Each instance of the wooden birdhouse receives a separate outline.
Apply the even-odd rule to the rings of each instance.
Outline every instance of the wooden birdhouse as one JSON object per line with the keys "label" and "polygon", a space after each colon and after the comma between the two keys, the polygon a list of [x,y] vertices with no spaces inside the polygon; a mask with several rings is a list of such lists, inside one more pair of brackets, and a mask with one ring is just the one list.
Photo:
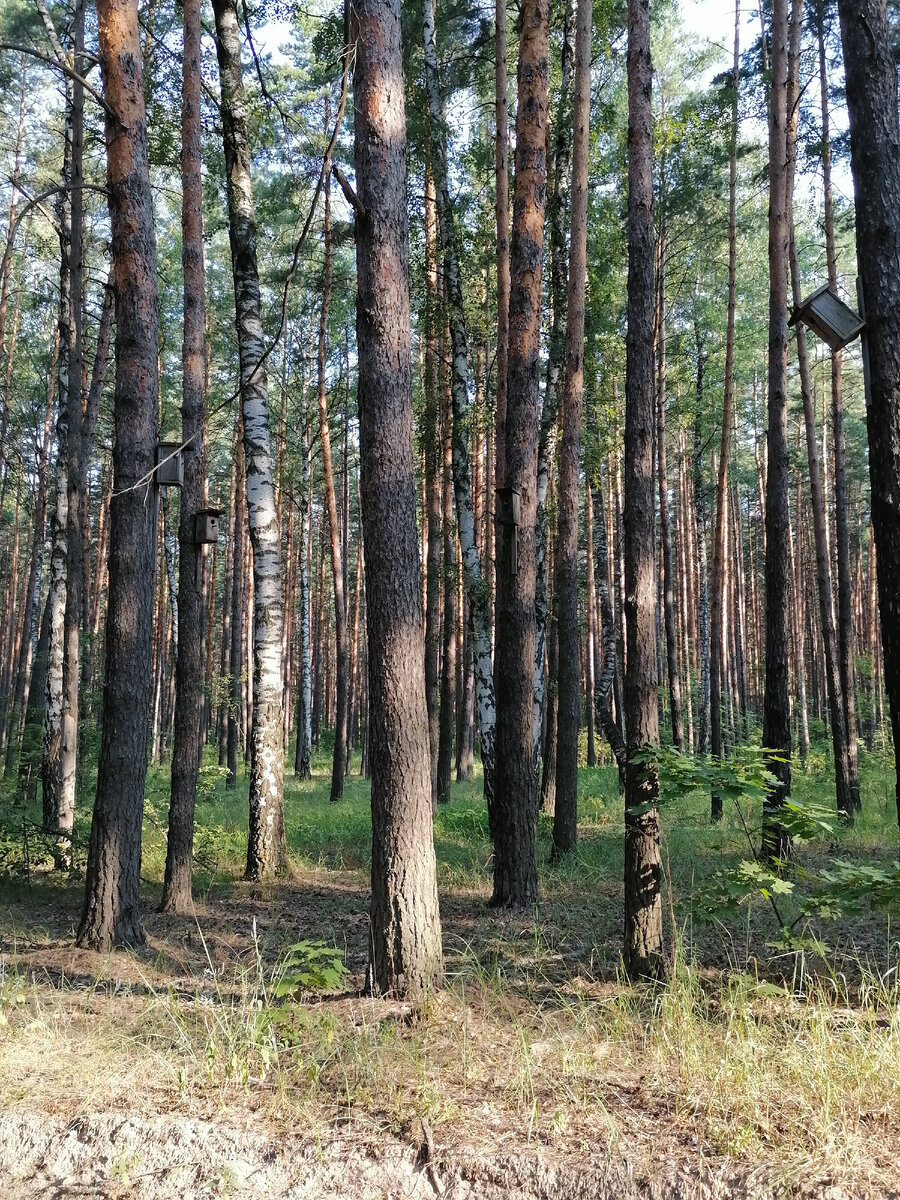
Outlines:
{"label": "wooden birdhouse", "polygon": [[198,545],[214,544],[218,541],[219,533],[219,521],[221,514],[221,510],[215,509],[205,509],[197,512],[195,520],[194,542]]}
{"label": "wooden birdhouse", "polygon": [[520,494],[511,487],[497,488],[497,514],[500,525],[516,527],[520,524]]}
{"label": "wooden birdhouse", "polygon": [[510,575],[514,577],[517,573],[517,550],[518,528],[520,524],[520,493],[509,486],[496,489],[497,503],[497,516],[498,522],[509,530],[510,558]]}
{"label": "wooden birdhouse", "polygon": [[180,442],[159,442],[156,449],[156,465],[155,478],[158,486],[172,486],[180,488],[183,484],[183,456]]}
{"label": "wooden birdhouse", "polygon": [[793,312],[789,324],[793,325],[800,320],[829,345],[833,352],[839,351],[862,332],[866,323],[852,308],[839,298],[827,284],[811,294]]}

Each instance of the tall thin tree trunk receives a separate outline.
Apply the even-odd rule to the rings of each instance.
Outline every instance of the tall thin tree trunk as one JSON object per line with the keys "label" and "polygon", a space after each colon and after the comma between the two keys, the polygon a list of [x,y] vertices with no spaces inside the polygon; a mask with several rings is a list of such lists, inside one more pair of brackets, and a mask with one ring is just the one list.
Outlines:
{"label": "tall thin tree trunk", "polygon": [[697,753],[704,757],[709,752],[710,710],[710,611],[707,566],[706,523],[702,461],[702,423],[701,414],[706,356],[700,337],[699,330],[694,328],[697,351],[695,404],[693,438],[693,495],[695,520],[698,579],[697,592],[699,677]]}
{"label": "tall thin tree trunk", "polygon": [[587,261],[587,214],[592,8],[590,0],[578,0],[575,52],[575,96],[574,100],[571,205],[571,222],[565,354],[565,384],[563,392],[559,487],[558,545],[556,559],[555,606],[558,617],[559,643],[557,778],[552,850],[558,858],[574,849],[577,839],[577,776],[581,697],[579,664],[578,573],[578,520],[582,406],[584,382],[584,334]]}
{"label": "tall thin tree trunk", "polygon": [[431,163],[434,176],[452,350],[450,391],[453,417],[452,440],[452,468],[458,533],[461,551],[461,565],[471,613],[476,697],[485,793],[492,836],[494,828],[495,734],[496,713],[491,648],[491,605],[487,566],[483,569],[476,542],[471,470],[469,453],[471,410],[468,394],[467,337],[459,260],[458,242],[448,184],[444,122],[437,64],[433,0],[425,0],[423,33],[429,110]]}
{"label": "tall thin tree trunk", "polygon": [[537,901],[536,830],[537,808],[534,742],[535,538],[540,374],[541,289],[546,181],[545,155],[548,81],[549,12],[545,0],[523,0],[519,46],[515,189],[510,276],[511,280],[507,410],[505,434],[505,478],[497,481],[518,495],[520,526],[507,528],[498,547],[495,676],[497,696],[497,720],[493,905],[529,907]]}
{"label": "tall thin tree trunk", "polygon": [[158,332],[155,238],[137,8],[137,0],[98,0],[99,43],[105,98],[115,116],[107,116],[107,176],[116,286],[115,388],[113,466],[114,490],[111,507],[105,679],[101,744],[86,874],[85,899],[77,940],[80,946],[103,950],[111,944],[140,944],[143,940],[139,904],[142,817],[146,774],[156,523],[156,505],[149,501],[156,443]]}
{"label": "tall thin tree trunk", "polygon": [[788,12],[786,0],[773,0],[771,44],[771,84],[769,98],[769,317],[767,465],[765,523],[766,527],[766,655],[763,745],[775,753],[768,766],[779,783],[771,790],[764,805],[763,850],[768,857],[779,860],[791,856],[791,839],[776,817],[790,791],[790,763],[791,739],[787,659],[787,613],[789,598],[788,452],[786,430],[787,378],[787,305],[789,233],[787,175]]}
{"label": "tall thin tree trunk", "polygon": [[[855,812],[861,809],[858,769],[855,681],[855,644],[852,611],[853,598],[851,581],[850,544],[847,510],[846,443],[844,428],[842,351],[835,351],[831,358],[831,389],[834,450],[834,489],[837,553],[838,599],[838,616],[837,627],[840,669],[849,767],[850,804]],[[831,166],[830,125],[824,33],[824,4],[820,2],[817,16],[822,133],[822,156],[826,253],[829,287],[837,289],[837,275]]]}
{"label": "tall thin tree trunk", "polygon": [[[723,756],[721,723],[722,713],[722,673],[725,623],[724,587],[726,519],[734,384],[734,362],[737,250],[737,146],[740,54],[740,1],[736,0],[734,32],[734,47],[731,83],[732,93],[729,169],[728,284],[726,328],[726,350],[720,447],[712,553],[710,624],[710,684],[711,752],[716,759]],[[711,798],[711,817],[714,822],[720,820],[723,812],[721,795],[713,791]]]}
{"label": "tall thin tree trunk", "polygon": [[430,761],[424,674],[424,641],[419,558],[415,520],[415,485],[411,447],[412,421],[404,87],[399,0],[360,0],[352,7],[356,50],[354,69],[356,179],[363,216],[358,215],[356,232],[361,490],[366,563],[369,699],[367,738],[371,738],[373,828],[370,983],[377,991],[405,995],[415,1000],[442,980],[442,951],[432,827]]}
{"label": "tall thin tree trunk", "polygon": [[648,0],[628,0],[628,16],[628,308],[626,351],[625,487],[625,596],[627,651],[624,698],[628,749],[625,819],[625,921],[623,954],[626,971],[633,977],[656,976],[662,972],[661,873],[657,801],[659,784],[656,764],[635,762],[634,754],[658,743],[657,678],[654,620],[655,613],[653,443],[654,421],[653,369],[654,261],[650,28]]}
{"label": "tall thin tree trunk", "polygon": [[285,854],[283,800],[282,689],[282,637],[283,615],[280,538],[275,502],[259,281],[256,253],[256,228],[242,72],[240,36],[236,12],[230,0],[215,0],[214,7],[222,98],[222,118],[240,366],[248,522],[252,546],[254,617],[253,640],[253,693],[249,803],[250,824],[246,875],[252,879],[267,877],[281,868]]}
{"label": "tall thin tree trunk", "polygon": [[348,691],[348,647],[342,534],[337,505],[336,485],[334,477],[326,389],[326,351],[327,329],[332,279],[330,170],[327,163],[324,178],[324,272],[317,351],[317,396],[325,507],[328,515],[335,619],[335,657],[336,705],[332,773],[330,797],[333,802],[342,799],[346,759],[346,726]]}
{"label": "tall thin tree trunk", "polygon": [[183,478],[179,523],[178,634],[176,668],[176,692],[167,851],[161,911],[184,912],[190,910],[196,784],[200,763],[204,673],[202,632],[203,602],[200,572],[203,551],[195,540],[195,521],[204,501],[204,475],[205,295],[203,244],[201,160],[201,27],[200,0],[183,0],[182,146],[181,151],[182,191],[182,255],[184,290],[184,325],[182,355],[182,404]]}

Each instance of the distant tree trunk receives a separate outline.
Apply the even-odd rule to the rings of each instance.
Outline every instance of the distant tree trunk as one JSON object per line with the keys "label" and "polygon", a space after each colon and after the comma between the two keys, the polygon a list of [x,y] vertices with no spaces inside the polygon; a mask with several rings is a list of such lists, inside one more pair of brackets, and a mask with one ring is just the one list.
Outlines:
{"label": "distant tree trunk", "polygon": [[195,521],[204,499],[205,284],[203,245],[201,158],[201,25],[200,0],[183,0],[182,150],[182,255],[184,286],[184,324],[182,358],[182,430],[184,474],[179,517],[178,639],[176,665],[176,690],[167,851],[161,911],[183,912],[190,911],[195,797],[200,762],[204,672],[203,651],[203,600],[200,572],[203,551],[195,540]]}
{"label": "distant tree trunk", "polygon": [[450,396],[447,392],[444,409],[443,508],[442,512],[444,601],[443,610],[443,635],[436,795],[438,803],[450,802],[452,754],[455,718],[457,655],[457,589],[456,534],[453,521],[452,460]]}
{"label": "distant tree trunk", "polygon": [[553,834],[553,852],[558,858],[574,849],[577,841],[577,776],[581,699],[579,660],[578,577],[578,518],[582,406],[584,382],[584,334],[587,263],[587,201],[590,106],[590,76],[592,9],[590,0],[578,0],[575,54],[575,97],[574,101],[570,240],[565,355],[565,382],[562,406],[562,435],[560,456],[558,537],[555,584],[559,634],[557,782]]}
{"label": "distant tree trunk", "polygon": [[280,539],[275,503],[259,282],[256,252],[256,223],[253,200],[247,120],[242,77],[240,36],[236,12],[231,0],[213,0],[222,96],[222,115],[231,246],[240,365],[248,523],[253,552],[253,692],[249,797],[250,823],[246,876],[252,880],[266,877],[281,869],[285,855],[283,799],[282,640],[283,616]]}
{"label": "distant tree trunk", "polygon": [[587,607],[587,641],[586,656],[587,678],[587,766],[591,768],[596,767],[596,755],[594,711],[593,697],[597,674],[595,670],[596,651],[597,647],[596,590],[594,567],[594,558],[592,549],[594,541],[592,491],[589,485],[585,487],[585,527]]}
{"label": "distant tree trunk", "polygon": [[537,806],[534,741],[535,537],[540,375],[541,282],[546,180],[545,152],[548,79],[549,12],[545,0],[523,0],[519,48],[514,215],[512,240],[507,410],[505,432],[505,478],[497,481],[519,495],[520,524],[517,530],[508,527],[500,541],[497,574],[495,681],[497,694],[497,721],[493,905],[530,908],[537,900],[536,833]]}
{"label": "distant tree trunk", "polygon": [[441,531],[442,457],[440,434],[440,364],[438,350],[437,326],[439,309],[438,272],[439,238],[437,204],[433,176],[429,169],[426,178],[425,212],[427,292],[426,297],[426,345],[425,350],[423,435],[425,461],[424,482],[426,497],[426,557],[425,674],[432,773],[433,803],[437,803],[437,773],[439,730],[440,662]]}
{"label": "distant tree trunk", "polygon": [[595,519],[593,546],[588,548],[595,561],[600,617],[600,636],[602,643],[602,669],[598,672],[592,701],[596,711],[596,718],[608,740],[618,767],[620,790],[624,792],[627,766],[627,751],[620,731],[610,711],[610,699],[617,670],[616,628],[609,586],[609,546],[604,509],[602,487],[594,483],[592,490]]}
{"label": "distant tree trunk", "polygon": [[637,764],[632,755],[658,743],[657,668],[655,645],[654,513],[653,458],[654,408],[653,369],[654,260],[650,28],[648,0],[628,1],[628,305],[626,358],[625,487],[625,599],[627,650],[624,697],[628,755],[625,819],[625,925],[623,955],[626,971],[633,977],[656,976],[662,972],[661,872],[657,802],[659,783],[655,764]]}
{"label": "distant tree trunk", "polygon": [[105,97],[115,116],[107,118],[107,174],[116,293],[115,388],[113,461],[114,491],[110,509],[110,541],[102,734],[86,873],[85,899],[77,941],[83,948],[104,949],[113,944],[143,943],[139,903],[142,817],[146,774],[156,525],[156,505],[149,501],[156,443],[158,344],[156,253],[137,5],[136,0],[98,0],[99,42]]}
{"label": "distant tree trunk", "polygon": [[701,415],[706,354],[701,341],[699,331],[695,325],[695,336],[697,353],[693,461],[693,494],[696,536],[698,579],[697,591],[699,680],[697,752],[702,757],[709,753],[710,710],[710,610],[707,567],[706,522],[702,460],[702,420]]}
{"label": "distant tree trunk", "polygon": [[239,440],[236,447],[234,504],[235,512],[232,560],[232,574],[229,663],[229,696],[227,722],[227,765],[226,788],[236,787],[239,734],[243,726],[242,711],[244,656],[243,652],[244,630],[244,599],[243,590],[244,534],[246,519],[244,482],[244,455],[241,433],[243,420],[239,418],[238,427]]}
{"label": "distant tree trunk", "polygon": [[549,598],[548,544],[552,537],[549,518],[551,483],[558,441],[560,401],[564,380],[563,369],[566,349],[567,275],[566,240],[573,130],[572,111],[572,69],[574,54],[575,27],[574,16],[575,0],[566,0],[564,7],[561,55],[561,79],[556,113],[547,203],[551,320],[548,348],[546,381],[538,435],[535,553],[536,570],[535,593],[534,740],[534,750],[536,766],[541,752],[540,736],[546,704],[545,687],[546,633],[550,609]]}
{"label": "distant tree trunk", "polygon": [[62,174],[62,187],[58,208],[60,260],[58,324],[59,350],[57,364],[59,398],[56,431],[57,452],[54,492],[50,516],[51,533],[48,596],[49,609],[48,632],[49,636],[41,774],[44,829],[49,833],[57,830],[60,817],[62,793],[62,751],[64,703],[64,629],[66,597],[68,470],[70,433],[68,401],[71,351],[71,227],[72,121],[71,88],[67,88],[67,103]]}
{"label": "distant tree trunk", "polygon": [[298,610],[300,672],[297,713],[297,738],[294,773],[300,780],[311,779],[312,715],[312,686],[310,608],[310,528],[312,459],[311,455],[310,424],[307,416],[304,433],[303,472],[300,487],[300,526],[298,562],[299,595]]}
{"label": "distant tree trunk", "polygon": [[348,686],[348,655],[347,616],[341,531],[333,469],[325,374],[327,329],[332,280],[330,176],[330,166],[326,164],[324,179],[324,272],[317,352],[317,398],[323,471],[324,499],[329,525],[335,618],[335,669],[337,701],[336,705],[334,746],[330,797],[333,802],[342,798],[346,759],[346,737]]}
{"label": "distant tree trunk", "polygon": [[[495,459],[494,476],[497,487],[505,482],[505,433],[509,336],[510,270],[509,235],[508,109],[506,0],[495,0],[495,206],[497,317],[495,408]],[[492,556],[488,553],[485,560],[485,578],[489,579]],[[502,531],[498,525],[497,534],[498,540]]]}
{"label": "distant tree trunk", "polygon": [[[721,432],[712,551],[709,666],[710,674],[711,753],[716,759],[723,756],[721,723],[722,711],[722,670],[725,623],[724,586],[726,520],[734,380],[734,360],[737,252],[737,149],[740,49],[740,4],[737,0],[735,12],[733,66],[731,81],[732,94],[729,169],[728,290],[726,326],[726,349]],[[722,796],[714,791],[711,798],[711,819],[718,822],[723,814]]]}
{"label": "distant tree trunk", "polygon": [[788,490],[789,463],[786,431],[787,373],[787,281],[789,226],[787,203],[787,151],[788,17],[786,0],[773,0],[771,44],[771,83],[769,99],[769,323],[765,584],[766,588],[766,663],[763,731],[763,745],[775,753],[768,766],[778,781],[764,804],[763,849],[767,857],[779,860],[791,856],[791,839],[776,817],[790,791],[790,763],[791,741],[787,655],[787,611],[789,599]]}
{"label": "distant tree trunk", "polygon": [[354,69],[356,179],[360,206],[356,231],[361,495],[366,562],[369,697],[367,739],[371,739],[373,844],[371,878],[370,984],[376,991],[417,998],[442,981],[442,952],[432,825],[430,763],[424,673],[424,642],[411,435],[412,425],[405,113],[399,0],[360,0],[352,8],[356,50]]}
{"label": "distant tree trunk", "polygon": [[675,577],[673,561],[672,533],[669,508],[666,439],[666,274],[667,243],[665,225],[665,211],[662,212],[659,246],[657,339],[657,390],[656,394],[657,422],[657,466],[659,479],[660,545],[662,561],[663,611],[673,744],[680,753],[684,751],[683,715],[675,615]]}
{"label": "distant tree trunk", "polygon": [[[75,80],[72,85],[72,187],[70,245],[70,302],[68,384],[65,402],[68,410],[67,499],[66,509],[67,533],[66,597],[64,620],[63,694],[60,780],[56,824],[59,837],[55,856],[57,866],[67,870],[71,865],[76,791],[80,669],[79,660],[82,619],[82,558],[83,548],[82,507],[86,478],[87,448],[84,444],[82,406],[84,276],[83,239],[84,215],[83,167],[84,149],[84,88]],[[77,71],[83,71],[85,5],[79,2],[75,8],[73,29],[74,63]],[[60,393],[60,406],[65,400]]]}
{"label": "distant tree trunk", "polygon": [[51,420],[54,398],[56,361],[59,346],[58,335],[55,339],[49,376],[43,433],[38,462],[38,488],[35,500],[29,575],[26,582],[24,610],[22,616],[20,646],[13,687],[9,735],[6,749],[5,772],[8,776],[13,770],[16,755],[19,751],[24,725],[26,692],[28,687],[32,650],[32,630],[39,598],[49,484],[49,453]]}
{"label": "distant tree trunk", "polygon": [[[452,469],[462,570],[471,613],[476,697],[485,793],[492,836],[494,824],[495,727],[496,717],[494,678],[491,655],[489,556],[483,568],[476,540],[469,444],[471,409],[468,397],[467,337],[457,237],[449,191],[443,111],[437,64],[433,0],[425,0],[423,34],[428,97],[431,162],[434,177],[452,349],[450,392],[453,412],[452,445]],[[498,390],[500,366],[498,349]]]}

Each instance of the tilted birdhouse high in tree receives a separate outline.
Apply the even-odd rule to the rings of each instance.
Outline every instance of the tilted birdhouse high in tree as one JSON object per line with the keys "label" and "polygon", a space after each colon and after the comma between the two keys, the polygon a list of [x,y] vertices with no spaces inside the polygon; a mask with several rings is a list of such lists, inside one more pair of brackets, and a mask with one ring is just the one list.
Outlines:
{"label": "tilted birdhouse high in tree", "polygon": [[863,331],[866,322],[854,310],[837,296],[827,284],[809,295],[794,311],[788,323],[792,326],[800,320],[829,345],[833,352],[839,351]]}

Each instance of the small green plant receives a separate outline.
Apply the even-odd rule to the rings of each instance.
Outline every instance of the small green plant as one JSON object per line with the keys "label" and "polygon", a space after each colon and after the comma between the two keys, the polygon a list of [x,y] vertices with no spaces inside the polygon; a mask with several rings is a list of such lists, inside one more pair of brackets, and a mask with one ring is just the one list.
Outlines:
{"label": "small green plant", "polygon": [[272,991],[273,995],[278,998],[311,991],[338,991],[345,983],[349,974],[340,950],[321,941],[304,940],[289,947],[284,958],[280,963]]}

